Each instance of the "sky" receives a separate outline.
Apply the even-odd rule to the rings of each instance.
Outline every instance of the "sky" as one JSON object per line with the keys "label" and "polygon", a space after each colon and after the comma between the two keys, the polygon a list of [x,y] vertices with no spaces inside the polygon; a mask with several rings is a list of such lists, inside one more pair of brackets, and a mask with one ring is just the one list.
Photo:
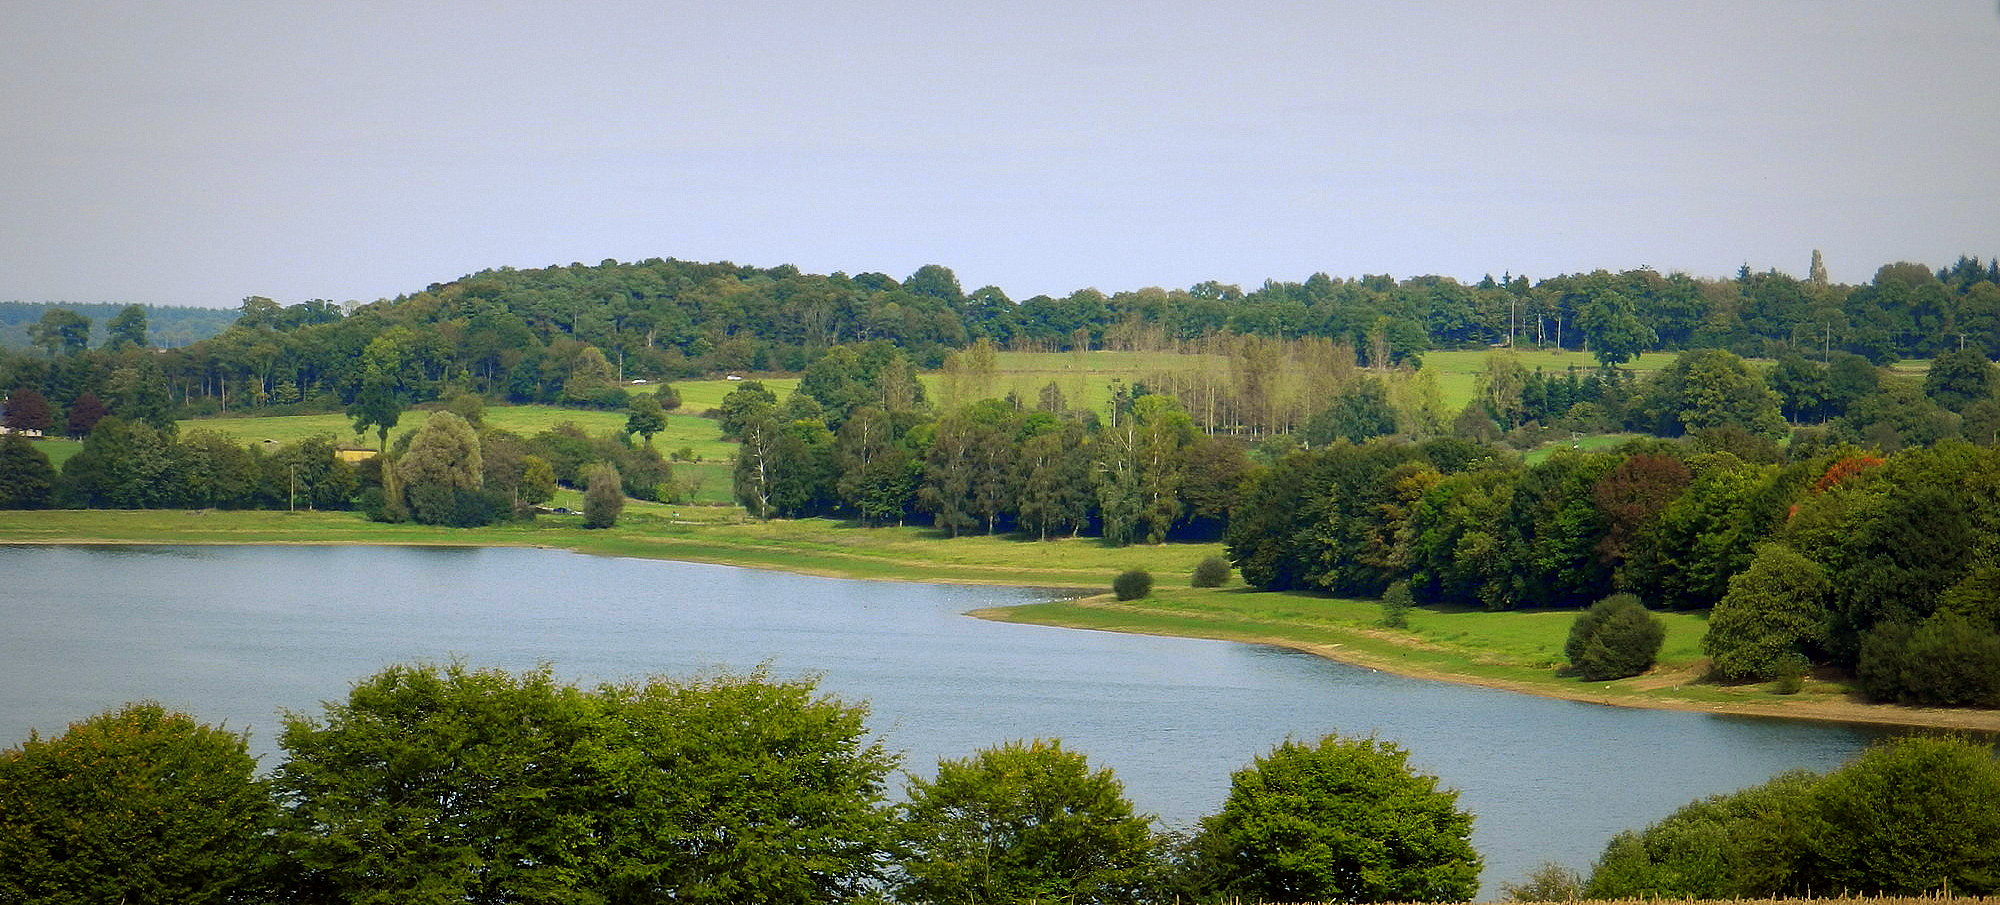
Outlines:
{"label": "sky", "polygon": [[485,269],[663,257],[904,277],[927,262],[951,266],[967,290],[991,283],[1013,296],[1304,279],[1310,275],[1531,275],[1640,267],[1721,277],[1744,265],[1802,275],[1819,248],[1835,281],[1865,282],[1882,263],[2000,256],[2000,11],[1993,0],[1671,0],[1292,2],[596,2],[537,3],[70,0],[10,5],[0,32],[0,300],[235,306],[245,297],[374,301]]}

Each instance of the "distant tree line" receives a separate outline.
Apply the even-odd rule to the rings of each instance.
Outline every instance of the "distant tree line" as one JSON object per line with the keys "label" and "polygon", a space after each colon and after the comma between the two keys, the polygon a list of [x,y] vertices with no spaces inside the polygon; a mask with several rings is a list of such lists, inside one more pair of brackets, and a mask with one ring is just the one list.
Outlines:
{"label": "distant tree line", "polygon": [[148,343],[164,348],[182,347],[219,334],[237,320],[237,311],[225,308],[185,306],[134,305],[110,303],[65,303],[0,301],[0,348],[20,350],[35,347],[35,329],[50,310],[59,308],[91,323],[90,330],[81,338],[86,346],[96,346],[112,339],[110,329],[139,315],[148,326]]}
{"label": "distant tree line", "polygon": [[[766,268],[660,260],[482,272],[393,299],[347,306],[319,299],[285,306],[263,297],[248,297],[220,334],[138,359],[93,350],[93,318],[70,308],[48,307],[26,328],[35,351],[0,351],[0,386],[33,386],[64,409],[86,392],[107,400],[115,372],[129,370],[181,414],[268,407],[343,410],[368,393],[387,394],[406,406],[472,392],[494,400],[621,407],[617,383],[748,370],[800,371],[831,347],[885,341],[921,368],[939,367],[950,353],[983,339],[1005,349],[1196,349],[1226,337],[1321,340],[1379,371],[1429,350],[1505,346],[1578,350],[1615,365],[1646,351],[1715,349],[1766,359],[1795,355],[1829,364],[1837,351],[1878,363],[1965,349],[2000,355],[2000,262],[1963,258],[1940,271],[1909,262],[1886,265],[1864,286],[1829,284],[1817,266],[1804,281],[1772,270],[1718,281],[1646,270],[1563,275],[1535,282],[1513,274],[1468,285],[1439,276],[1334,278],[1320,273],[1300,283],[1270,281],[1251,291],[1209,281],[1183,290],[1143,289],[1107,295],[1095,289],[1015,301],[993,286],[965,292],[949,268],[929,264],[900,281],[880,273],[813,275],[789,266]],[[127,306],[109,317],[103,350],[147,346],[163,339],[145,323],[168,310]],[[1265,433],[1276,416],[1254,386],[1238,388],[1247,409],[1231,417]],[[1176,387],[1192,414],[1206,416],[1209,405]]]}
{"label": "distant tree line", "polygon": [[291,444],[242,443],[213,430],[198,428],[185,433],[110,416],[95,424],[78,452],[56,470],[42,450],[19,433],[0,437],[0,509],[85,508],[126,509],[184,508],[361,510],[377,520],[468,527],[530,517],[562,485],[588,489],[593,469],[608,470],[599,492],[616,494],[613,502],[598,501],[599,508],[618,506],[626,496],[665,502],[681,493],[670,464],[652,447],[617,433],[593,436],[567,421],[528,438],[482,425],[478,399],[461,396],[450,409],[430,414],[423,426],[400,436],[385,454],[349,463],[331,436],[314,436]]}

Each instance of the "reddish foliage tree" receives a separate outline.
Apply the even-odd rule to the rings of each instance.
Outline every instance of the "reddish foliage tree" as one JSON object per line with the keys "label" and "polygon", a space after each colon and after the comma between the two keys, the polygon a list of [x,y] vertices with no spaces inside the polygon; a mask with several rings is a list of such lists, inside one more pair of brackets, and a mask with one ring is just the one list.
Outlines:
{"label": "reddish foliage tree", "polygon": [[7,395],[4,424],[8,429],[16,431],[45,431],[53,425],[53,413],[47,400],[39,391],[29,388],[17,388]]}
{"label": "reddish foliage tree", "polygon": [[83,436],[89,434],[100,420],[109,413],[103,402],[94,394],[87,392],[78,396],[70,407],[67,423],[69,433],[73,436]]}
{"label": "reddish foliage tree", "polygon": [[1873,455],[1861,454],[1843,458],[1832,463],[1811,487],[1811,493],[1818,494],[1834,487],[1870,469],[1883,465],[1886,460]]}
{"label": "reddish foliage tree", "polygon": [[1692,472],[1678,459],[1667,455],[1640,453],[1628,458],[1598,480],[1592,488],[1592,499],[1608,521],[1607,532],[1596,548],[1603,561],[1614,566],[1624,560],[1636,536],[1670,503],[1689,487],[1692,481]]}

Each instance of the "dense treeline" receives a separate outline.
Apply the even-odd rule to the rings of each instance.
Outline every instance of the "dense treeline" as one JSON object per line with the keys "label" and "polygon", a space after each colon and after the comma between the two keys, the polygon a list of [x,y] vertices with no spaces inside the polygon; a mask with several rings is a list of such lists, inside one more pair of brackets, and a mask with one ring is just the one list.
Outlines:
{"label": "dense treeline", "polygon": [[820,903],[849,902],[974,903],[1313,900],[1362,902],[1467,901],[1477,889],[1480,858],[1468,842],[1473,816],[1457,807],[1457,794],[1409,767],[1407,751],[1373,738],[1287,742],[1234,775],[1224,807],[1188,836],[1171,835],[1134,808],[1114,774],[1052,740],[1009,743],[938,763],[935,779],[908,778],[900,803],[888,801],[888,777],[900,764],[865,728],[866,707],[820,694],[811,680],[776,681],[763,674],[573,686],[554,679],[546,667],[522,674],[453,666],[395,666],[364,680],[318,715],[288,714],[278,740],[285,758],[260,779],[245,738],[149,703],[128,705],[0,753],[0,900],[28,905],[80,902],[559,902]]}
{"label": "dense treeline", "polygon": [[1850,447],[1794,446],[1792,459],[1761,458],[1771,447],[1730,448],[1725,434],[1685,442],[1638,441],[1604,454],[1561,450],[1534,466],[1461,441],[1343,443],[1294,453],[1251,474],[1227,527],[1226,549],[1246,582],[1256,587],[1371,597],[1404,580],[1419,601],[1500,609],[1584,605],[1626,591],[1654,608],[1713,608],[1705,647],[1722,679],[1764,679],[1825,664],[1852,671],[1876,699],[1928,704],[2000,706],[2000,502],[2000,450],[1953,440],[1882,457]]}
{"label": "dense treeline", "polygon": [[[312,714],[287,714],[279,738],[283,758],[261,778],[246,737],[151,703],[126,705],[0,752],[0,899],[31,905],[80,902],[733,902],[1096,903],[1284,901],[1457,902],[1476,894],[1481,863],[1458,794],[1410,767],[1408,751],[1375,737],[1287,741],[1232,775],[1222,806],[1186,831],[1168,831],[1134,808],[1114,774],[1050,739],[1008,743],[938,763],[934,779],[908,775],[898,802],[887,795],[898,758],[867,733],[865,707],[821,694],[811,680],[777,681],[762,673],[571,686],[542,668],[519,674],[451,665],[390,666]],[[1613,838],[1586,882],[1557,866],[1508,891],[1523,900],[1799,895],[1828,892],[1991,894],[2000,889],[2000,768],[1988,747],[1957,739],[1907,738],[1882,742],[1827,776],[1791,772],[1757,787],[1691,804],[1646,830]]]}
{"label": "dense treeline", "polygon": [[199,428],[185,433],[110,416],[96,423],[78,452],[57,471],[38,447],[19,433],[0,437],[0,509],[85,508],[130,509],[179,508],[364,510],[372,519],[467,527],[532,516],[535,507],[549,500],[559,484],[584,489],[592,467],[611,467],[618,499],[672,500],[680,491],[669,463],[652,447],[618,434],[591,436],[569,422],[527,438],[482,425],[476,397],[459,397],[449,410],[432,413],[421,428],[401,435],[385,454],[349,462],[331,436],[313,436],[292,444],[242,444],[218,432]]}
{"label": "dense treeline", "polygon": [[[1093,288],[1016,302],[993,286],[965,292],[949,268],[928,264],[900,282],[882,273],[810,275],[791,267],[761,268],[664,260],[480,272],[406,296],[357,306],[314,300],[288,306],[251,296],[220,335],[137,360],[93,352],[91,317],[50,307],[28,332],[43,354],[0,354],[0,385],[35,387],[64,409],[85,392],[104,398],[117,371],[129,369],[184,413],[285,406],[330,410],[351,406],[372,389],[409,405],[470,391],[498,401],[608,404],[600,394],[625,378],[659,379],[740,370],[800,370],[834,345],[888,341],[925,369],[980,338],[1009,349],[1189,349],[1225,336],[1323,340],[1379,370],[1431,349],[1477,348],[1498,344],[1587,351],[1611,365],[1645,351],[1711,348],[1767,359],[1797,354],[1828,362],[1837,350],[1879,363],[1964,348],[2000,355],[2000,262],[1964,258],[1938,271],[1907,262],[1887,265],[1866,286],[1831,285],[1816,266],[1805,281],[1775,271],[1716,281],[1644,270],[1565,275],[1534,282],[1512,275],[1465,285],[1446,277],[1336,279],[1320,273],[1301,283],[1269,282],[1250,292],[1210,282],[1184,290],[1144,289],[1107,295]],[[129,305],[112,319],[139,317],[139,346],[145,346],[145,309]],[[1193,412],[1209,410],[1181,391]],[[112,329],[106,347],[126,345]]]}

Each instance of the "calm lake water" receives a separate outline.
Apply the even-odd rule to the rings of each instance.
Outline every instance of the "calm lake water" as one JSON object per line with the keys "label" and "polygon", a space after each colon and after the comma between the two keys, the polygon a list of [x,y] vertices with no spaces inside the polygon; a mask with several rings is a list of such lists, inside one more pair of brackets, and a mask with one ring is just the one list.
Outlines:
{"label": "calm lake water", "polygon": [[1486,858],[1485,894],[1547,859],[1585,869],[1615,831],[1649,824],[1691,799],[1756,784],[1787,768],[1829,769],[1859,751],[1877,732],[1844,726],[1612,708],[1404,678],[1267,647],[991,623],[961,615],[975,608],[1046,599],[1042,591],[822,579],[707,565],[602,558],[546,550],[335,547],[0,547],[0,747],[133,700],[150,698],[252,734],[252,746],[271,765],[281,710],[310,711],[389,663],[460,658],[474,665],[523,669],[548,660],[562,677],[579,682],[767,666],[778,676],[820,675],[822,691],[872,705],[871,726],[914,772],[929,774],[937,761],[1014,739],[1055,736],[1116,772],[1139,807],[1181,827],[1220,806],[1230,774],[1284,739],[1373,733],[1411,749],[1413,763],[1461,791],[1461,804],[1476,814],[1474,843]]}

